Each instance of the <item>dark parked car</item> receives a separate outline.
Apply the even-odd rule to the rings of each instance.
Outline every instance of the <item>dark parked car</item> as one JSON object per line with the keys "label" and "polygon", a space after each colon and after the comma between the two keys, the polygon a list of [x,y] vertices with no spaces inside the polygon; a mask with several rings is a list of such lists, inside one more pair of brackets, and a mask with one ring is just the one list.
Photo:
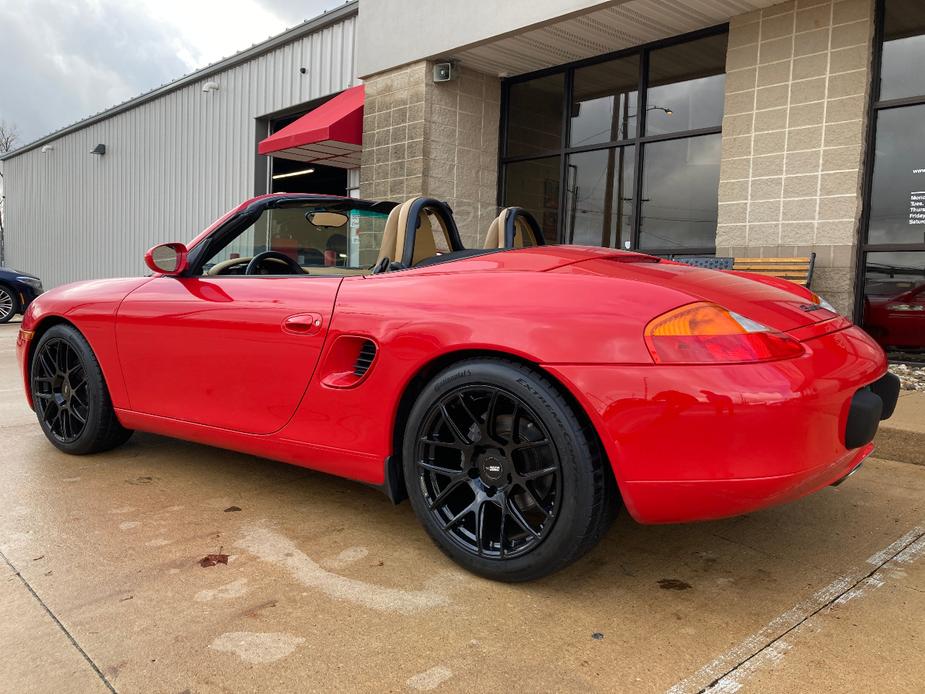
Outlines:
{"label": "dark parked car", "polygon": [[16,314],[25,312],[28,306],[43,290],[41,280],[35,276],[6,267],[0,267],[0,323],[6,323]]}

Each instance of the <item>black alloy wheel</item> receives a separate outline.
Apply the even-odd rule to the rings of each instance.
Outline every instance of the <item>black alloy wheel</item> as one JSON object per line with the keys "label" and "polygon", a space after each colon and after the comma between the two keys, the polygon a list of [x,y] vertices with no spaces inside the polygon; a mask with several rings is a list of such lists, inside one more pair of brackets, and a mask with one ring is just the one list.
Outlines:
{"label": "black alloy wheel", "polygon": [[36,354],[33,370],[34,397],[38,405],[37,414],[55,438],[64,443],[72,443],[84,432],[89,416],[89,397],[86,371],[76,350],[63,338],[47,340]]}
{"label": "black alloy wheel", "polygon": [[39,339],[30,358],[30,384],[33,406],[42,429],[49,441],[62,451],[73,454],[93,453],[108,450],[126,441],[133,432],[121,426],[115,414],[100,366],[87,341],[75,327],[60,324],[50,327]]}
{"label": "black alloy wheel", "polygon": [[428,534],[446,554],[469,571],[494,580],[523,581],[535,579],[565,567],[593,547],[609,526],[618,507],[615,482],[593,432],[551,379],[531,366],[499,357],[463,360],[436,374],[419,394],[405,422],[402,464],[409,501]]}
{"label": "black alloy wheel", "polygon": [[518,397],[497,386],[485,384],[456,388],[431,406],[415,451],[415,464],[428,510],[446,533],[464,549],[477,556],[512,558],[528,552],[545,539],[555,522],[561,491],[561,464],[550,434],[536,413]]}

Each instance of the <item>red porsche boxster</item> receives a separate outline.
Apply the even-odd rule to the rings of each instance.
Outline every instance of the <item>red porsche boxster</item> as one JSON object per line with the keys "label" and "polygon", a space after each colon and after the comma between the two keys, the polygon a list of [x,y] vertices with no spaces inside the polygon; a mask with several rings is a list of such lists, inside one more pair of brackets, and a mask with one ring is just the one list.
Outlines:
{"label": "red porsche boxster", "polygon": [[[720,518],[784,502],[841,481],[868,455],[879,421],[892,413],[899,383],[887,373],[883,349],[810,291],[775,278],[695,268],[637,253],[576,246],[464,249],[448,206],[422,197],[400,205],[326,196],[273,195],[252,199],[222,217],[192,242],[157,245],[146,256],[150,277],[81,282],[48,291],[30,305],[16,343],[28,398],[47,437],[57,448],[76,455],[103,451],[123,443],[136,428],[314,468],[378,486],[396,502],[407,496],[428,533],[449,556],[473,572],[499,580],[529,580],[561,568],[585,553],[602,536],[621,504],[640,523],[661,523]],[[504,211],[511,230],[527,218],[526,212]]]}

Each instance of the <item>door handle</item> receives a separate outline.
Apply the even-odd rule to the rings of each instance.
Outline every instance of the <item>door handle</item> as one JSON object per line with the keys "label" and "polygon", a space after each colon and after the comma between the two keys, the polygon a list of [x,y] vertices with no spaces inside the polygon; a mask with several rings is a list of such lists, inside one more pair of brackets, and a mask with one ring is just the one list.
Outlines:
{"label": "door handle", "polygon": [[316,313],[304,313],[290,316],[285,319],[282,324],[282,329],[286,332],[302,335],[308,335],[317,333],[321,330],[323,321],[321,315]]}

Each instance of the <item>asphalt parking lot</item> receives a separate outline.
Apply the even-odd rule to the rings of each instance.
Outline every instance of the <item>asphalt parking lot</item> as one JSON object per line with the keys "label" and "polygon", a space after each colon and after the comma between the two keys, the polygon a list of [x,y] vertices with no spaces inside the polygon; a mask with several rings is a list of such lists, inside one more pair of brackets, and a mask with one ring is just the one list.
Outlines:
{"label": "asphalt parking lot", "polygon": [[[12,692],[435,691],[578,691],[663,692],[922,691],[925,669],[925,467],[873,459],[847,483],[788,506],[725,521],[682,526],[640,527],[623,514],[598,548],[569,570],[530,585],[501,585],[465,574],[431,545],[407,504],[395,507],[373,489],[299,468],[154,436],[137,435],[122,449],[94,457],[68,458],[48,444],[24,401],[14,356],[16,324],[0,325],[0,551],[0,690]],[[199,561],[210,554],[228,554],[228,563],[202,567]]]}

